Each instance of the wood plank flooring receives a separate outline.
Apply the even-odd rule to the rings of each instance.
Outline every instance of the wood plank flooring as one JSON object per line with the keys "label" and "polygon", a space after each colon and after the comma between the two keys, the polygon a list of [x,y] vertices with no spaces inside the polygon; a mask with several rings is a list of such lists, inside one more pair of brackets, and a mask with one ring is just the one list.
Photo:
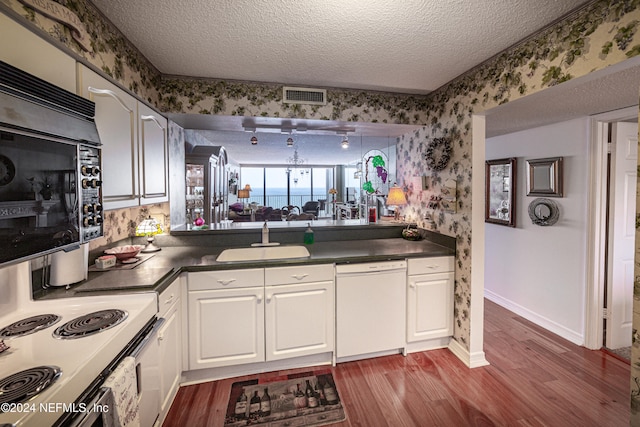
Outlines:
{"label": "wood plank flooring", "polygon": [[[347,420],[332,427],[425,426],[628,426],[630,415],[630,365],[603,351],[592,351],[575,345],[535,325],[490,301],[485,300],[485,353],[490,366],[472,369],[466,367],[447,349],[411,354],[406,357],[399,355],[340,364],[332,369],[339,393],[347,411]],[[163,426],[222,426],[231,384],[243,377],[184,387],[180,389]],[[278,372],[263,375],[267,377],[283,374]],[[311,371],[307,368],[285,373]]]}

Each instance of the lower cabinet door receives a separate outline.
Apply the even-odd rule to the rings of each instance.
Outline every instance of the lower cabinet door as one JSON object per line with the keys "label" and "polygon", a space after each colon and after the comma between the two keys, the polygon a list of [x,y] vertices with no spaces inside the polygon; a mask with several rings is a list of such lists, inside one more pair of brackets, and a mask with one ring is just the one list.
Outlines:
{"label": "lower cabinet door", "polygon": [[333,351],[334,345],[334,283],[330,281],[304,284],[271,286],[265,287],[266,358],[268,361]]}
{"label": "lower cabinet door", "polygon": [[190,291],[188,303],[189,311],[189,369],[196,369],[208,368],[265,361],[264,344],[264,306],[263,302],[264,292],[264,287],[249,288],[200,291]]}
{"label": "lower cabinet door", "polygon": [[160,378],[161,416],[164,416],[168,411],[174,396],[178,389],[181,377],[182,367],[181,315],[181,307],[179,298],[168,311],[164,317],[166,322],[158,332],[160,359]]}
{"label": "lower cabinet door", "polygon": [[442,273],[408,276],[407,311],[407,342],[413,342],[449,336],[453,335],[453,326],[454,272]]}

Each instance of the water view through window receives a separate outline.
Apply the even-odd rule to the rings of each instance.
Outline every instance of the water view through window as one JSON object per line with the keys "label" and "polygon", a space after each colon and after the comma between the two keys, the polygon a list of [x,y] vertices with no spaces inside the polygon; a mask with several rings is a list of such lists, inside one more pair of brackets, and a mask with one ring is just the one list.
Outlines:
{"label": "water view through window", "polygon": [[248,183],[251,187],[250,198],[245,203],[256,203],[263,206],[267,206],[277,209],[290,205],[302,208],[307,201],[320,201],[322,206],[328,197],[328,191],[333,182],[333,168],[327,167],[310,167],[304,168],[293,168],[289,169],[285,167],[242,167],[240,188],[244,188]]}

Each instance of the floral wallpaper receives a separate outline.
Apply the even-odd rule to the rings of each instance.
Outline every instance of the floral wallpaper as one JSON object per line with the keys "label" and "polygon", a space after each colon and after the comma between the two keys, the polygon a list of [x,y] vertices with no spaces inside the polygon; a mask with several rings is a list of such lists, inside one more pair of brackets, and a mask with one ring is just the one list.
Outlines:
{"label": "floral wallpaper", "polygon": [[103,16],[91,3],[84,0],[56,0],[57,3],[75,13],[83,24],[90,38],[91,51],[87,52],[73,39],[69,28],[56,21],[38,13],[18,0],[0,0],[0,10],[7,9],[22,17],[31,24],[34,29],[47,34],[59,45],[64,47],[79,59],[93,66],[119,83],[123,87],[136,94],[143,100],[153,105],[159,105],[159,93],[160,73],[120,32],[116,27],[107,20]]}
{"label": "floral wallpaper", "polygon": [[327,89],[327,105],[310,105],[288,104],[282,102],[282,85],[208,79],[163,78],[160,87],[162,95],[161,110],[166,112],[196,114],[233,115],[257,117],[281,117],[326,120],[355,121],[377,123],[412,124],[425,124],[426,95],[410,95],[342,89]]}
{"label": "floral wallpaper", "polygon": [[[408,190],[409,206],[404,210],[408,217],[422,225],[457,239],[455,287],[455,339],[469,349],[470,332],[469,313],[471,297],[471,240],[472,126],[472,115],[623,61],[640,54],[640,0],[601,0],[592,2],[569,17],[473,69],[428,96],[336,89],[328,89],[326,106],[305,106],[282,103],[282,90],[280,85],[222,80],[164,77],[86,0],[61,0],[57,1],[79,16],[90,36],[92,52],[84,52],[63,26],[36,13],[16,0],[0,0],[0,6],[11,10],[54,39],[83,60],[93,65],[134,93],[165,112],[202,114],[283,117],[424,125],[420,129],[399,139],[397,149],[398,179]],[[454,145],[447,168],[437,172],[427,168],[424,159],[425,149],[433,138],[448,137]],[[456,212],[431,209],[428,202],[431,196],[440,192],[444,183],[450,180],[457,182]],[[632,414],[640,418],[640,345],[634,342],[632,386]],[[138,214],[116,211],[107,220],[118,233],[128,227]],[[635,309],[640,313],[640,286],[636,286]],[[634,330],[640,329],[640,314],[634,320]],[[423,191],[423,176],[427,177],[428,187]],[[434,222],[424,220],[429,215]]]}
{"label": "floral wallpaper", "polygon": [[90,241],[89,246],[90,251],[111,246],[115,243],[126,238],[135,236],[135,228],[143,219],[147,218],[151,215],[159,221],[166,233],[170,230],[169,202],[157,204],[105,211],[104,216],[104,233],[103,237]]}
{"label": "floral wallpaper", "polygon": [[[619,62],[640,54],[640,38],[636,33],[640,16],[639,1],[624,2],[608,0],[595,2],[570,17],[453,81],[444,87],[428,96],[429,105],[426,112],[427,126],[411,134],[403,136],[398,144],[398,178],[408,189],[409,206],[405,212],[422,226],[455,237],[457,241],[455,293],[455,338],[468,348],[470,334],[469,311],[471,296],[471,201],[472,165],[471,152],[472,136],[471,121],[472,115]],[[424,155],[427,145],[437,137],[449,137],[453,143],[453,152],[448,167],[438,173],[425,166]],[[457,182],[457,213],[448,213],[438,209],[428,209],[430,196],[439,194],[445,181],[451,179]],[[422,191],[422,176],[427,176],[431,185],[426,191]],[[425,220],[425,216],[433,218],[433,223]]]}

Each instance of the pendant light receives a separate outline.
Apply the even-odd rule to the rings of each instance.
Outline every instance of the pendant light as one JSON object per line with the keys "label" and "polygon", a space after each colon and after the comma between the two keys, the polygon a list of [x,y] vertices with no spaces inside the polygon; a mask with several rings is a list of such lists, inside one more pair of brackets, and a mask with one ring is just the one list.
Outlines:
{"label": "pendant light", "polygon": [[349,137],[345,136],[341,143],[341,146],[343,149],[347,149],[349,147],[349,143],[348,138]]}
{"label": "pendant light", "polygon": [[256,136],[255,135],[251,137],[250,142],[251,140],[251,145],[256,145],[258,144],[258,140]]}

